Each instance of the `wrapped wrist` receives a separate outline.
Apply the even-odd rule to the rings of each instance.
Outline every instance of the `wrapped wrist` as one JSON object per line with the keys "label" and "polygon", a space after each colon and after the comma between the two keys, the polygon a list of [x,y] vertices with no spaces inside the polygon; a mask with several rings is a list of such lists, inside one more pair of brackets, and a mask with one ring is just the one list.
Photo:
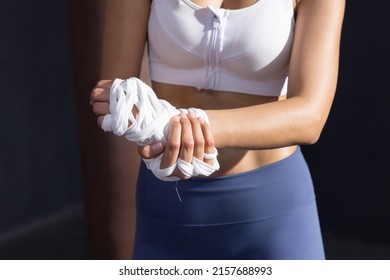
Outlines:
{"label": "wrapped wrist", "polygon": [[[119,136],[124,136],[130,141],[142,146],[162,141],[165,144],[167,140],[169,131],[169,122],[172,117],[181,113],[187,114],[191,113],[197,117],[202,119],[209,124],[209,120],[206,112],[201,109],[196,108],[182,109],[177,109],[165,100],[158,99],[153,90],[147,85],[137,78],[130,78],[126,80],[116,79],[113,84],[110,90],[110,114],[106,115],[103,120],[102,127],[103,131],[110,131]],[[220,168],[216,158],[218,154],[216,150],[212,155],[204,155],[209,159],[214,159],[212,166],[200,160],[193,158],[192,162],[188,163],[178,159],[175,165],[165,169],[161,169],[160,166],[162,155],[152,159],[144,159],[147,166],[154,174],[158,178],[165,181],[170,181],[179,180],[180,178],[170,176],[176,167],[182,171],[185,176],[189,177],[202,175],[207,177]],[[135,105],[139,113],[135,116],[131,113]],[[129,122],[132,124],[128,127]]]}

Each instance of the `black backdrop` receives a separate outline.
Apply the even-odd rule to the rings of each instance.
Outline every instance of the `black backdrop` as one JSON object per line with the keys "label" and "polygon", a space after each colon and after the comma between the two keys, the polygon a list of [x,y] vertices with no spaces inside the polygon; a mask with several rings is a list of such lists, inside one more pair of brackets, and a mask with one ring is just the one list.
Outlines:
{"label": "black backdrop", "polygon": [[390,23],[387,13],[390,6],[389,2],[383,1],[364,2],[360,1],[347,1],[347,7],[341,46],[340,73],[337,93],[331,114],[319,142],[315,145],[304,149],[313,174],[319,205],[319,209],[323,226],[344,235],[355,236],[365,239],[389,241],[390,231],[390,174],[389,170],[390,142],[390,99],[388,85],[390,71],[389,67],[390,57],[390,40],[387,34]]}
{"label": "black backdrop", "polygon": [[[78,209],[83,204],[77,124],[73,94],[68,29],[68,1],[38,1],[17,0],[2,2],[0,10],[0,100],[0,257],[7,258],[2,242],[8,242],[14,233],[29,229],[30,224],[70,209]],[[377,248],[390,248],[390,165],[388,161],[390,154],[388,131],[390,127],[389,92],[388,88],[389,74],[389,54],[390,46],[388,33],[389,21],[387,16],[390,6],[388,1],[354,1],[348,1],[341,46],[340,76],[335,102],[321,138],[316,145],[302,147],[311,170],[316,189],[321,221],[324,232],[325,244],[332,252],[332,258],[390,258],[390,251],[357,255],[352,253],[347,256],[329,245],[335,240],[354,240],[360,244],[376,244]],[[15,249],[11,258],[41,258],[40,252],[24,255],[23,249]],[[81,255],[70,255],[66,258],[79,258]],[[59,252],[51,258],[62,258]],[[82,242],[71,246],[85,246]],[[80,231],[84,230],[81,222]]]}

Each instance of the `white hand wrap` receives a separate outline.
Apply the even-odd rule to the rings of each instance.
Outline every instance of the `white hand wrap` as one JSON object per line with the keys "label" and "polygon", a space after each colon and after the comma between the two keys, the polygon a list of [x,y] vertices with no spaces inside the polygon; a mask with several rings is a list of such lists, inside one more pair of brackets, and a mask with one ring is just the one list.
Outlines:
{"label": "white hand wrap", "polygon": [[[137,78],[130,78],[126,80],[117,79],[114,81],[110,90],[110,113],[105,116],[102,123],[102,129],[107,132],[110,131],[119,136],[123,135],[130,141],[142,146],[160,141],[166,144],[169,131],[169,122],[172,117],[181,113],[187,114],[191,112],[197,116],[202,118],[209,124],[208,116],[203,110],[194,108],[186,109],[177,109],[165,100],[158,99],[153,90],[147,85]],[[194,158],[190,164],[180,159],[172,166],[165,169],[160,169],[162,154],[155,158],[151,159],[144,159],[147,168],[151,170],[156,177],[164,181],[176,181],[181,179],[173,176],[169,177],[177,167],[181,170],[184,175],[188,177],[203,175],[208,176],[220,168],[217,158],[217,150],[212,154],[204,154],[205,159],[214,159],[213,164],[210,165],[200,160]],[[134,104],[138,110],[136,118],[133,116],[132,111]],[[127,127],[130,121],[132,126]]]}

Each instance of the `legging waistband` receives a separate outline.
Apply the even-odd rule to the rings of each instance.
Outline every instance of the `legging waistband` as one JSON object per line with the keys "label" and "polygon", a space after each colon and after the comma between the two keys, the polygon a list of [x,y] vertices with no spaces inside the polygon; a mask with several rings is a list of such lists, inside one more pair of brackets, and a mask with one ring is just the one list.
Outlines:
{"label": "legging waistband", "polygon": [[309,170],[299,147],[293,154],[281,160],[254,170],[234,175],[208,178],[194,178],[187,180],[175,182],[164,182],[158,179],[141,163],[137,192],[137,207],[138,215],[161,222],[183,226],[198,226],[248,222],[256,220],[269,218],[287,213],[296,210],[313,202],[315,195]]}

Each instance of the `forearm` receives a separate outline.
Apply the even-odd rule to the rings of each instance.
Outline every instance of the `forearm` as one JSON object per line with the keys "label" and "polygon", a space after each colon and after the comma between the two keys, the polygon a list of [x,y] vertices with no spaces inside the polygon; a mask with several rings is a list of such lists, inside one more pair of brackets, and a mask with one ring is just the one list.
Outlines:
{"label": "forearm", "polygon": [[310,104],[310,101],[298,96],[281,101],[241,108],[225,110],[213,110],[207,111],[210,121],[216,147],[221,148],[256,149],[269,149],[298,144],[311,144],[317,141],[327,117],[327,110],[325,112],[317,111],[315,106]]}
{"label": "forearm", "polygon": [[345,1],[335,0],[302,1],[299,8],[295,30],[294,41],[289,67],[288,96],[287,100],[237,109],[216,111],[207,111],[209,116],[216,146],[221,147],[251,149],[266,149],[275,148],[297,144],[311,144],[318,140],[329,113],[336,89],[338,72],[340,36],[345,4]]}

